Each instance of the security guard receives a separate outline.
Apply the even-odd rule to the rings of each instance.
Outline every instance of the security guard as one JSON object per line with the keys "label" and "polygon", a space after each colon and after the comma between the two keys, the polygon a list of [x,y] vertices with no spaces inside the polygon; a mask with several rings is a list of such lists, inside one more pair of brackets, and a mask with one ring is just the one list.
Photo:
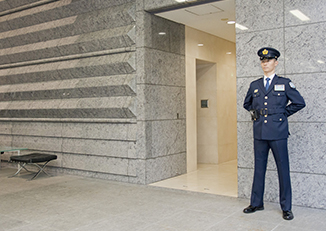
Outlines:
{"label": "security guard", "polygon": [[250,112],[253,120],[255,168],[251,196],[251,202],[249,206],[242,211],[245,213],[252,213],[258,210],[264,210],[263,202],[265,182],[265,176],[269,150],[271,149],[276,163],[279,178],[280,200],[281,209],[283,210],[283,218],[286,220],[293,220],[293,214],[291,210],[292,202],[292,197],[288,154],[287,139],[289,134],[288,127],[288,117],[305,107],[305,102],[303,98],[297,90],[295,86],[290,79],[275,75],[275,69],[278,64],[277,60],[281,53],[273,48],[265,47],[257,51],[261,61],[261,66],[264,73],[264,77],[254,81],[251,83],[244,101],[244,108]]}

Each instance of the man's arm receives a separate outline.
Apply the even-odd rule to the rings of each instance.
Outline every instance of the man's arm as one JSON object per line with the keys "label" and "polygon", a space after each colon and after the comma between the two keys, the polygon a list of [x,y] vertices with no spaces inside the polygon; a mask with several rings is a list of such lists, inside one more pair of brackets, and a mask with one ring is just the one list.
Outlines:
{"label": "man's arm", "polygon": [[285,111],[286,109],[286,114],[288,117],[292,115],[305,107],[306,105],[304,100],[300,93],[298,92],[294,85],[290,80],[286,87],[288,88],[287,93],[286,91],[287,96],[291,102],[290,104],[286,106]]}
{"label": "man's arm", "polygon": [[252,108],[252,97],[251,84],[248,90],[247,94],[244,101],[243,107],[248,111],[250,111]]}

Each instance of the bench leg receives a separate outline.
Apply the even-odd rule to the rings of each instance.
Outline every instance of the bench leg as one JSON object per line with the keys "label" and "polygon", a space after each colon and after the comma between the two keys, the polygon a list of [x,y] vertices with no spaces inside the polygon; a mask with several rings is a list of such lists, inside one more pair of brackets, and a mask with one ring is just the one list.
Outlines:
{"label": "bench leg", "polygon": [[45,173],[48,176],[50,176],[44,169],[46,166],[50,161],[48,161],[42,166],[41,166],[35,163],[24,163],[21,165],[20,163],[20,166],[16,173],[13,175],[8,177],[10,178],[14,177],[18,175],[22,169],[24,169],[28,172],[32,172],[33,171],[29,171],[25,166],[28,164],[32,164],[38,168],[40,170],[29,180],[32,180],[36,178],[41,172]]}
{"label": "bench leg", "polygon": [[11,176],[9,176],[9,178],[13,177],[19,174],[22,169],[24,169],[28,172],[32,172],[28,170],[25,166],[27,163],[22,164],[24,165],[19,164],[19,168],[15,174]]}
{"label": "bench leg", "polygon": [[42,166],[41,166],[35,163],[32,163],[33,165],[39,168],[39,171],[29,180],[32,180],[36,178],[41,172],[43,172],[48,176],[50,176],[44,169],[46,166],[50,161],[48,161]]}

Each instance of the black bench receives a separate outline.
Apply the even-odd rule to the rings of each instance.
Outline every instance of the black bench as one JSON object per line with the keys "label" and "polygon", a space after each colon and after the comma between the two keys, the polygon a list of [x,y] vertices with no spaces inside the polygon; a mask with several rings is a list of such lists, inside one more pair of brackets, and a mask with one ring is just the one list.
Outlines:
{"label": "black bench", "polygon": [[[49,174],[44,171],[44,169],[48,163],[52,160],[58,159],[56,155],[39,153],[30,153],[32,154],[22,155],[12,156],[10,157],[10,161],[15,162],[17,162],[21,164],[19,167],[19,168],[16,173],[12,176],[10,177],[13,177],[19,174],[22,169],[24,169],[29,172],[30,172],[25,166],[28,164],[34,165],[34,166],[38,167],[39,171],[30,179],[32,180],[34,179],[42,172],[49,176]],[[42,166],[41,166],[37,163],[42,163],[44,162],[46,163]]]}

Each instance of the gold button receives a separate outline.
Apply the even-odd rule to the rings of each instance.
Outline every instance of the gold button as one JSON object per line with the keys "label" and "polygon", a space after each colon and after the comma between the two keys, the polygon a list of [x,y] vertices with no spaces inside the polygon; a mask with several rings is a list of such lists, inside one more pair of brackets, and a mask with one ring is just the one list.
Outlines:
{"label": "gold button", "polygon": [[267,115],[264,115],[264,117],[267,117]]}
{"label": "gold button", "polygon": [[282,118],[278,119],[281,121],[282,121]]}
{"label": "gold button", "polygon": [[265,120],[264,123],[267,123],[267,120]]}
{"label": "gold button", "polygon": [[278,93],[278,96],[280,96],[280,93]]}
{"label": "gold button", "polygon": [[265,102],[264,105],[267,105],[267,102]]}
{"label": "gold button", "polygon": [[265,96],[265,99],[268,99],[268,96]]}

